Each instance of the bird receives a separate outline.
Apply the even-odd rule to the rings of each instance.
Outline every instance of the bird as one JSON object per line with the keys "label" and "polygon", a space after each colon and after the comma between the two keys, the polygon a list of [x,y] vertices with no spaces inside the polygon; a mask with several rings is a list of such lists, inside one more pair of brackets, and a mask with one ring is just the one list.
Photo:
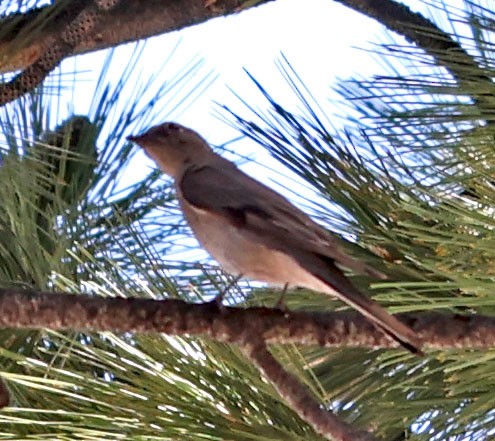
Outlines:
{"label": "bird", "polygon": [[197,240],[227,273],[277,286],[301,287],[338,298],[355,309],[402,346],[413,353],[422,354],[420,339],[414,331],[356,288],[345,274],[343,268],[374,277],[383,278],[383,274],[343,251],[339,238],[329,232],[283,196],[243,172],[232,162],[215,153],[204,138],[193,130],[174,122],[167,122],[150,128],[140,135],[128,136],[128,140],[139,145],[164,173],[173,179],[179,205]]}

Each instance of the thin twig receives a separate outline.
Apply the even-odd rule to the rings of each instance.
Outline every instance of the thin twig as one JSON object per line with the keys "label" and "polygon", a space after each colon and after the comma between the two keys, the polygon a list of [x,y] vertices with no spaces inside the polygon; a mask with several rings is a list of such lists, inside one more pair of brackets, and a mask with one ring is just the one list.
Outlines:
{"label": "thin twig", "polygon": [[10,393],[4,380],[0,377],[0,410],[5,407],[6,407],[10,404],[11,396],[10,398]]}

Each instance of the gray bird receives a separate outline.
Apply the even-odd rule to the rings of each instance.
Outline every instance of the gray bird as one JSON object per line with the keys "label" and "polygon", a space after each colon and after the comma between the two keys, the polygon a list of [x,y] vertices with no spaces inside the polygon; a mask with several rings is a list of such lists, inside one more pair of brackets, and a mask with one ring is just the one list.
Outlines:
{"label": "gray bird", "polygon": [[303,287],[339,298],[357,310],[391,337],[413,353],[421,353],[421,343],[415,332],[357,289],[345,275],[339,267],[344,267],[359,273],[378,277],[380,273],[349,255],[340,247],[339,240],[282,196],[244,173],[233,163],[216,154],[199,134],[176,123],[165,123],[149,129],[146,133],[127,138],[140,145],[165,173],[174,179],[179,203],[185,217],[201,245],[230,273],[280,286]]}

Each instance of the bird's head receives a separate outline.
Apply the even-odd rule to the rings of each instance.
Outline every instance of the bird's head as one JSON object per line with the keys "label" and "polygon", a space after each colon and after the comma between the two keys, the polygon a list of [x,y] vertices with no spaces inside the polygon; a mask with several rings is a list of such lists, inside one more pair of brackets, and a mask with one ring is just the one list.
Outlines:
{"label": "bird's head", "polygon": [[141,135],[133,136],[129,136],[127,139],[138,144],[145,150],[146,154],[154,160],[165,173],[175,178],[181,175],[186,168],[192,164],[202,163],[203,159],[211,155],[212,151],[208,144],[199,134],[192,130],[175,123],[168,122],[153,127]]}

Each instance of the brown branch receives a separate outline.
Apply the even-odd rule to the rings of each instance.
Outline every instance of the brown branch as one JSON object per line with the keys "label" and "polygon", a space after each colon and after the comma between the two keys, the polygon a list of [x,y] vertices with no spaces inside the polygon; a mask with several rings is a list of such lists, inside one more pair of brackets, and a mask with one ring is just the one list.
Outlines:
{"label": "brown branch", "polygon": [[[407,6],[392,0],[335,0],[338,2],[377,21],[387,28],[403,36],[406,40],[422,49],[429,55],[434,58],[437,63],[447,69],[456,80],[460,86],[466,86],[466,90],[472,90],[473,82],[478,83],[479,91],[484,89],[479,83],[484,83],[487,90],[493,90],[494,84],[490,77],[485,74],[476,61],[452,36],[439,28],[431,21],[419,13],[414,12]],[[485,108],[491,111],[494,105],[493,92],[472,95],[472,99],[481,109]]]}
{"label": "brown branch", "polygon": [[[354,312],[284,312],[277,309],[263,308],[249,308],[245,309],[226,307],[219,310],[214,303],[192,304],[177,300],[166,300],[106,298],[77,294],[0,289],[0,328],[47,328],[55,330],[80,330],[126,332],[157,332],[180,336],[207,336],[222,342],[245,344],[249,342],[256,344],[261,341],[280,344],[293,343],[333,347],[398,348],[397,343],[381,332],[360,315]],[[400,319],[416,331],[424,343],[425,348],[434,349],[461,348],[478,349],[495,347],[495,318],[485,316],[432,313],[400,314]]]}
{"label": "brown branch", "polygon": [[[274,385],[280,394],[296,412],[318,432],[329,439],[344,440],[372,440],[371,434],[352,428],[322,407],[298,381],[295,377],[284,371],[266,349],[265,344],[277,344],[294,343],[327,347],[342,347],[391,348],[398,347],[397,343],[377,329],[362,316],[354,312],[329,312],[325,313],[289,312],[267,308],[219,308],[215,302],[198,304],[191,304],[178,300],[158,300],[130,298],[106,298],[78,294],[0,289],[0,328],[47,328],[55,330],[65,330],[127,332],[157,332],[180,336],[207,336],[217,341],[237,344],[256,364],[260,370]],[[475,315],[463,316],[453,314],[423,313],[400,315],[401,319],[416,331],[427,348],[460,348],[475,349],[495,347],[495,318]],[[3,396],[6,404],[9,399],[8,391],[5,387]]]}
{"label": "brown branch", "polygon": [[263,375],[273,384],[279,394],[303,420],[307,422],[315,431],[329,440],[338,441],[371,441],[375,439],[370,433],[356,429],[341,420],[331,412],[323,407],[300,382],[296,377],[285,371],[264,345],[255,345],[247,344],[241,346],[242,351],[250,360],[254,362]]}
{"label": "brown branch", "polygon": [[[104,16],[91,33],[75,45],[70,54],[75,55],[103,49],[134,41],[170,32],[204,22],[212,18],[232,14],[244,7],[242,0],[217,0],[212,7],[205,7],[205,0],[176,0],[172,1],[154,0],[121,0],[109,15]],[[15,14],[0,20],[0,28],[12,29],[7,33],[3,33],[0,38],[0,72],[9,72],[27,68],[57,41],[60,32],[74,17],[73,9],[79,10],[91,4],[93,0],[72,0],[63,11],[57,3],[25,14]],[[33,29],[37,30],[35,38],[28,38]],[[256,5],[269,2],[273,0],[261,0]],[[38,22],[42,29],[36,29]]]}
{"label": "brown branch", "polygon": [[31,91],[42,82],[45,77],[62,61],[62,59],[72,53],[75,47],[88,36],[92,34],[97,24],[101,21],[102,17],[107,15],[118,4],[119,0],[92,0],[92,2],[77,15],[74,20],[64,27],[54,44],[47,48],[37,60],[9,82],[0,85],[0,106],[18,98],[27,92]]}

